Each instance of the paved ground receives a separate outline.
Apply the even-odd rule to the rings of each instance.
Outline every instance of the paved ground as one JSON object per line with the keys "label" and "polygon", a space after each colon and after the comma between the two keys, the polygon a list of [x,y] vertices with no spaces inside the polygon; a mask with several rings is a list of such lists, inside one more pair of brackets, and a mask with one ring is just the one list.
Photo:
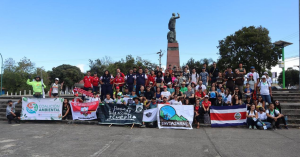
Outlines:
{"label": "paved ground", "polygon": [[133,128],[132,131],[129,127],[117,126],[112,127],[95,125],[45,124],[29,123],[8,125],[5,121],[0,121],[0,156],[37,156],[35,157],[45,156],[100,157],[112,156],[133,157],[138,157],[157,156],[162,157],[167,156],[174,157],[209,156],[214,157],[218,156],[227,157],[247,157],[266,156],[275,157],[280,156],[299,157],[300,149],[300,129],[279,130],[273,131],[251,130],[243,128],[211,128],[207,127],[199,129],[189,130],[175,130],[147,128]]}

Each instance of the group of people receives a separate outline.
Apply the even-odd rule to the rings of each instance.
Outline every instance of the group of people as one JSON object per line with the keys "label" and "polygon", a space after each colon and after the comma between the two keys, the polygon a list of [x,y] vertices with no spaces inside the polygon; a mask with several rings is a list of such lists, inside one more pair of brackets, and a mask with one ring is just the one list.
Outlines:
{"label": "group of people", "polygon": [[[103,72],[105,73],[99,78],[96,73],[91,77],[91,72],[87,72],[87,74],[84,78],[84,90],[93,93],[93,98],[83,94],[79,99],[77,92],[73,101],[86,102],[97,101],[107,103],[113,103],[127,105],[143,104],[145,109],[156,108],[158,103],[174,105],[194,105],[195,119],[198,129],[200,120],[205,114],[209,113],[209,106],[230,106],[246,104],[248,110],[247,115],[247,123],[249,127],[255,129],[261,125],[266,125],[273,128],[279,128],[279,122],[281,119],[287,128],[285,121],[281,112],[279,101],[272,102],[272,92],[271,88],[272,80],[268,75],[268,71],[264,73],[260,80],[259,74],[255,71],[255,67],[252,66],[249,73],[247,73],[241,62],[238,68],[233,71],[229,66],[223,73],[217,67],[215,62],[209,70],[206,64],[203,65],[201,73],[197,73],[195,68],[191,69],[187,66],[183,67],[183,71],[172,70],[171,65],[164,72],[159,66],[155,70],[151,70],[133,67],[126,75],[117,68],[115,77],[107,70]],[[57,97],[60,90],[64,84],[58,84],[59,79],[57,77],[51,87],[51,97]],[[36,96],[40,91],[34,89],[37,87],[45,86],[39,82],[40,78],[36,77],[32,83],[28,78],[27,83],[33,86],[35,97],[40,97],[40,93]],[[70,114],[70,107],[65,107],[66,111],[64,117]],[[247,99],[243,102],[243,96]],[[243,85],[246,80],[246,86]],[[210,81],[210,87],[208,84]]]}

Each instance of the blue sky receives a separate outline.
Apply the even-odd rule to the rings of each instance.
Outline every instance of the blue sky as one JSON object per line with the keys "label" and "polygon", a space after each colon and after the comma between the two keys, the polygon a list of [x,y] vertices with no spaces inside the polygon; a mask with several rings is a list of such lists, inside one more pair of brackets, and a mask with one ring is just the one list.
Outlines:
{"label": "blue sky", "polygon": [[[269,29],[272,42],[279,40],[284,40],[295,43],[284,50],[287,57],[299,55],[299,13],[297,0],[259,0],[243,1],[239,0],[185,1],[154,0],[150,1],[138,0],[103,1],[97,0],[42,0],[0,0],[0,51],[4,59],[13,58],[18,61],[25,56],[33,61],[38,68],[42,66],[47,70],[62,64],[69,64],[82,67],[84,71],[88,70],[88,60],[110,56],[115,62],[129,54],[147,59],[158,64],[158,57],[156,53],[161,49],[166,52],[167,44],[168,21],[173,12],[180,13],[181,18],[177,20],[176,30],[179,47],[181,64],[192,57],[197,60],[204,58],[211,58],[215,60],[218,58],[217,51],[218,41],[240,29],[244,26],[262,26]],[[162,64],[166,65],[166,53],[162,59]]]}

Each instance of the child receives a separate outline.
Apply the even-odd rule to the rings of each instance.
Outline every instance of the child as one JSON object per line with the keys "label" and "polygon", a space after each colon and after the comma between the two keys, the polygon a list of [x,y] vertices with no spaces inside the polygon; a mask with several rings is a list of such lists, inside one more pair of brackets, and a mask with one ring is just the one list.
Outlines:
{"label": "child", "polygon": [[246,83],[246,87],[244,91],[244,94],[247,96],[245,97],[250,96],[251,96],[253,92],[253,89],[250,88],[250,84],[248,83]]}
{"label": "child", "polygon": [[215,92],[215,87],[213,86],[212,85],[211,90],[209,93],[209,98],[210,96],[209,102],[210,100],[211,104],[215,104],[217,96],[218,95],[216,91]]}

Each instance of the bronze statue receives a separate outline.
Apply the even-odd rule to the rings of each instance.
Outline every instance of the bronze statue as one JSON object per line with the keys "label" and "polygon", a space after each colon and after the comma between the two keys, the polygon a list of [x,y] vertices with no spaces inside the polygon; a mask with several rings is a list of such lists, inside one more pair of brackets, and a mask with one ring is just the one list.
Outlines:
{"label": "bronze statue", "polygon": [[169,31],[167,36],[168,42],[169,43],[177,43],[176,36],[175,26],[176,24],[176,19],[180,18],[180,14],[178,13],[177,12],[178,16],[176,18],[175,13],[172,13],[172,16],[169,21],[168,28],[170,31]]}

